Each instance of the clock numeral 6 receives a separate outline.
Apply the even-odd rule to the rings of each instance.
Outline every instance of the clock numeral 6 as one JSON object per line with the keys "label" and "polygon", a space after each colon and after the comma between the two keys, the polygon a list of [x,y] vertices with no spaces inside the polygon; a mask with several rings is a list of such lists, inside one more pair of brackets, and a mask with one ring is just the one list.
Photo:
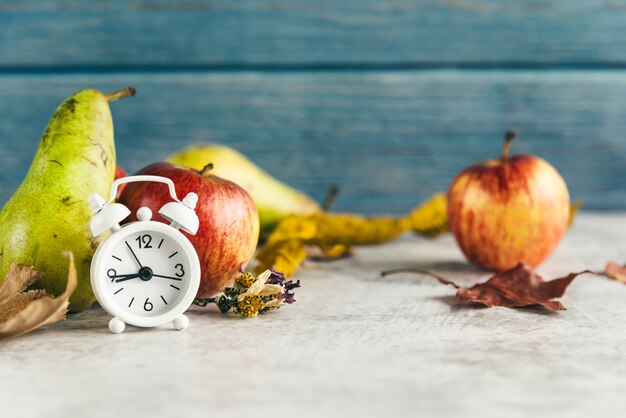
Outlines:
{"label": "clock numeral 6", "polygon": [[152,311],[153,309],[153,305],[150,301],[149,303],[149,298],[147,298],[144,304],[144,310],[147,311]]}
{"label": "clock numeral 6", "polygon": [[152,238],[150,235],[146,234],[144,235],[140,235],[135,239],[138,243],[138,247],[139,249],[144,248],[152,248],[151,243]]}
{"label": "clock numeral 6", "polygon": [[180,271],[175,272],[175,275],[178,277],[183,277],[185,273],[184,268],[183,270],[183,265],[179,263],[180,264],[176,264],[175,269],[179,269]]}

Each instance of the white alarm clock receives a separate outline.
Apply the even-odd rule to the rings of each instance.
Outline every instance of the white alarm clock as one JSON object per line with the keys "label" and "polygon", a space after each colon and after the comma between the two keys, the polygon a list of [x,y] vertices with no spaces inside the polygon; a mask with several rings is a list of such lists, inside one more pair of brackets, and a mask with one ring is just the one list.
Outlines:
{"label": "white alarm clock", "polygon": [[[173,182],[166,177],[141,175],[121,178],[113,182],[110,199],[106,202],[99,194],[92,194],[89,199],[94,213],[90,223],[91,233],[96,237],[109,230],[113,233],[104,240],[96,250],[91,265],[91,284],[97,299],[103,308],[114,317],[109,323],[109,330],[114,333],[121,333],[127,324],[142,327],[153,327],[171,322],[177,330],[188,327],[188,320],[184,313],[193,302],[200,284],[200,266],[197,254],[192,244],[178,229],[195,235],[199,226],[199,220],[194,210],[198,197],[195,193],[190,193],[181,201],[177,198]],[[141,181],[153,181],[167,184],[173,201],[166,204],[158,211],[160,215],[171,222],[169,225],[151,220],[152,211],[144,206],[137,211],[137,221],[120,227],[119,223],[130,215],[130,209],[119,203],[113,203],[119,185]]]}

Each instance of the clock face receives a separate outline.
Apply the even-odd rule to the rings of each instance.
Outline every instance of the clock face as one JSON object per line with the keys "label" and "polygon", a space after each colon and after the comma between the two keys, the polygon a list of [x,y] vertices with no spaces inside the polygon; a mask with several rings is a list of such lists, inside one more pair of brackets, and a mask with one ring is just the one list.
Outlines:
{"label": "clock face", "polygon": [[187,292],[194,270],[185,248],[170,234],[158,231],[141,230],[126,234],[100,257],[104,258],[99,264],[98,276],[107,283],[99,288],[106,293],[107,302],[116,306],[116,310],[122,310],[136,316],[148,317],[161,315],[179,304]]}

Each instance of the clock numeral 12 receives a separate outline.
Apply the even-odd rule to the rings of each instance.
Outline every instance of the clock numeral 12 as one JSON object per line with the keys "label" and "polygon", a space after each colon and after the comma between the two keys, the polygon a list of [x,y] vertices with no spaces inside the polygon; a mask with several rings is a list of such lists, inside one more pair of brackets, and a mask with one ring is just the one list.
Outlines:
{"label": "clock numeral 12", "polygon": [[138,248],[141,249],[143,243],[143,248],[152,248],[151,243],[152,238],[150,235],[146,234],[144,235],[140,235],[135,239],[138,243]]}

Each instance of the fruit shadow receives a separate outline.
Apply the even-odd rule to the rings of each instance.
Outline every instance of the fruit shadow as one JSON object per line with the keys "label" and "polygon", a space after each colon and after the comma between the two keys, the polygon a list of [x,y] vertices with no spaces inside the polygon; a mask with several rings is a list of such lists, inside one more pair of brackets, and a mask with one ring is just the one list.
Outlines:
{"label": "fruit shadow", "polygon": [[449,307],[451,312],[466,311],[472,311],[485,310],[488,308],[483,305],[476,303],[469,303],[463,302],[459,300],[453,295],[435,296],[429,299],[434,300],[441,302]]}
{"label": "fruit shadow", "polygon": [[[78,332],[87,331],[99,334],[111,334],[108,327],[112,316],[105,311],[96,303],[89,309],[79,313],[70,313],[67,317],[68,320],[53,324],[51,327],[66,332]],[[127,324],[124,330],[123,334],[132,333],[153,332],[157,331],[162,332],[181,332],[174,328],[171,323],[167,323],[154,327],[138,327]],[[199,318],[203,316],[208,316],[217,317],[222,314],[216,309],[199,308],[195,309],[192,308],[184,314],[192,318]]]}
{"label": "fruit shadow", "polygon": [[79,332],[88,330],[99,334],[110,334],[108,324],[111,318],[98,304],[94,304],[94,306],[87,310],[79,313],[67,313],[67,320],[52,325],[65,332]]}
{"label": "fruit shadow", "polygon": [[207,320],[205,319],[224,321],[245,321],[249,319],[240,315],[238,315],[232,312],[229,312],[225,314],[220,311],[216,306],[212,305],[205,307],[198,306],[192,305],[188,311],[185,313],[192,321],[195,317],[196,320]]}
{"label": "fruit shadow", "polygon": [[[451,312],[468,311],[487,311],[492,308],[483,305],[479,303],[467,302],[460,301],[453,295],[446,295],[444,296],[436,296],[431,298],[432,300],[436,300],[449,306]],[[532,306],[508,308],[521,313],[529,313],[534,315],[551,316],[559,316],[558,312],[550,310],[540,305],[532,305]]]}

